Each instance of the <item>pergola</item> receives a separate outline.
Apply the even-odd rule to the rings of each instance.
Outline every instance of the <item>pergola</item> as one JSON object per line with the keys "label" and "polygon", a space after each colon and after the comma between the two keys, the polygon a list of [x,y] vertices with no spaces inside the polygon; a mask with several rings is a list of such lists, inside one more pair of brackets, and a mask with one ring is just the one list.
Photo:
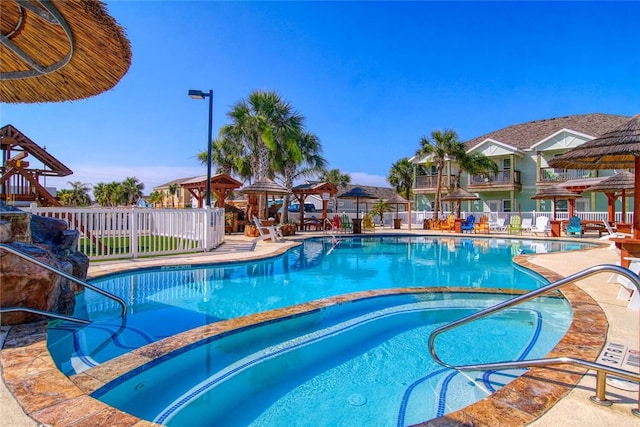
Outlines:
{"label": "pergola", "polygon": [[327,218],[327,209],[328,201],[338,192],[338,188],[332,184],[327,182],[312,182],[310,183],[304,183],[292,188],[292,193],[293,195],[300,205],[301,209],[300,216],[300,224],[304,224],[304,203],[306,198],[311,195],[317,195],[321,197],[323,205],[322,208],[322,222]]}
{"label": "pergola", "polygon": [[[224,208],[226,198],[235,190],[242,186],[241,182],[226,174],[221,174],[212,175],[211,180],[211,190],[218,200],[218,205]],[[198,207],[202,208],[206,198],[207,176],[200,176],[184,182],[180,184],[181,188],[188,190],[198,201]]]}

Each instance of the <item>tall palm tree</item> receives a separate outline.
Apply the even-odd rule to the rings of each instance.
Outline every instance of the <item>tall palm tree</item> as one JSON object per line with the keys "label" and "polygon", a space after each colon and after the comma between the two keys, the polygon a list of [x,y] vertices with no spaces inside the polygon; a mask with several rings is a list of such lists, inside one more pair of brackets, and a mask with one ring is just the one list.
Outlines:
{"label": "tall palm tree", "polygon": [[448,156],[456,152],[458,145],[458,137],[456,132],[446,128],[444,131],[438,130],[432,131],[430,138],[423,136],[419,142],[420,147],[416,152],[416,156],[421,157],[428,157],[430,162],[436,167],[437,173],[436,191],[434,209],[434,217],[437,221],[441,205],[442,179],[443,170]]}
{"label": "tall palm tree", "polygon": [[105,185],[105,190],[109,204],[109,206],[117,206],[121,204],[122,200],[121,192],[120,187],[120,183],[114,181],[109,183]]}
{"label": "tall palm tree", "polygon": [[128,205],[134,205],[143,194],[142,190],[144,189],[144,183],[139,182],[139,180],[135,177],[127,177],[121,184],[121,190],[123,194],[125,200]]}
{"label": "tall palm tree", "polygon": [[[338,169],[325,170],[321,174],[318,180],[329,183],[333,185],[337,188],[344,187],[351,182],[351,178],[349,174],[343,173]],[[337,198],[337,193],[333,201],[334,211],[337,212],[338,211]]]}
{"label": "tall palm tree", "polygon": [[175,196],[177,193],[179,187],[177,183],[173,183],[175,184],[170,184],[168,187],[168,191],[171,197],[172,207],[172,208],[175,207]]}
{"label": "tall palm tree", "polygon": [[499,169],[498,165],[490,158],[482,153],[474,152],[467,153],[463,143],[461,143],[459,148],[453,155],[458,165],[458,171],[456,175],[454,183],[457,188],[461,186],[461,175],[463,171],[471,175],[481,175],[493,182],[493,178]]}
{"label": "tall palm tree", "polygon": [[152,204],[154,208],[157,204],[161,204],[162,200],[163,200],[163,196],[161,192],[157,190],[155,190],[150,193],[148,200]]}
{"label": "tall palm tree", "polygon": [[[223,173],[231,176],[235,174],[241,176],[241,165],[243,161],[243,157],[247,157],[243,146],[234,139],[225,137],[221,134],[217,139],[212,142],[212,164],[217,166],[215,169],[216,173]],[[207,165],[207,159],[208,155],[207,151],[203,151],[197,154],[197,158],[203,165]]]}
{"label": "tall palm tree", "polygon": [[102,182],[96,183],[93,187],[93,192],[95,200],[100,206],[105,207],[109,205],[109,195],[107,189],[107,184]]}

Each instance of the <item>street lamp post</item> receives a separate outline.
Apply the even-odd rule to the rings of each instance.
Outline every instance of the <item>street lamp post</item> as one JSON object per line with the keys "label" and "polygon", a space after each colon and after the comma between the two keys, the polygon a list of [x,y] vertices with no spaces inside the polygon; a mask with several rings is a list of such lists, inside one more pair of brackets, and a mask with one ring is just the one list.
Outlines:
{"label": "street lamp post", "polygon": [[209,117],[208,130],[207,153],[207,172],[206,195],[206,207],[211,208],[211,165],[212,147],[211,149],[212,141],[212,130],[213,108],[213,91],[210,89],[208,93],[198,90],[189,90],[188,94],[191,98],[202,100],[207,97],[209,98]]}

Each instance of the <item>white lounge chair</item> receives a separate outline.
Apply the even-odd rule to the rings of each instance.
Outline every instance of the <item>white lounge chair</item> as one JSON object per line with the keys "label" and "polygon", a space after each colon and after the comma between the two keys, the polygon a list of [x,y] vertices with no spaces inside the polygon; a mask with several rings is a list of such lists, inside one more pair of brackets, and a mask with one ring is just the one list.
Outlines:
{"label": "white lounge chair", "polygon": [[603,221],[609,235],[601,237],[600,240],[607,240],[611,238],[612,237],[616,238],[633,237],[633,235],[632,234],[619,232],[613,230],[610,223],[608,221],[604,220]]}
{"label": "white lounge chair", "polygon": [[535,226],[530,229],[531,235],[538,235],[538,233],[542,233],[543,236],[546,236],[550,235],[551,230],[549,226],[549,218],[545,216],[540,216],[536,218]]}
{"label": "white lounge chair", "polygon": [[[618,275],[617,278],[617,283],[621,285],[617,298],[619,299],[628,301],[627,308],[637,311],[640,311],[640,292],[630,280],[625,277]],[[631,261],[628,269],[636,274],[640,274],[640,261]]]}
{"label": "white lounge chair", "polygon": [[531,232],[532,228],[532,224],[533,220],[530,218],[524,218],[522,219],[521,228],[522,232]]}
{"label": "white lounge chair", "polygon": [[254,216],[253,219],[255,225],[260,234],[261,235],[253,239],[251,249],[253,250],[259,241],[269,239],[273,242],[278,242],[283,240],[283,234],[278,226],[263,225],[260,220]]}
{"label": "white lounge chair", "polygon": [[505,232],[507,228],[505,224],[506,218],[497,218],[494,223],[492,220],[489,224],[489,227],[490,231],[498,231]]}

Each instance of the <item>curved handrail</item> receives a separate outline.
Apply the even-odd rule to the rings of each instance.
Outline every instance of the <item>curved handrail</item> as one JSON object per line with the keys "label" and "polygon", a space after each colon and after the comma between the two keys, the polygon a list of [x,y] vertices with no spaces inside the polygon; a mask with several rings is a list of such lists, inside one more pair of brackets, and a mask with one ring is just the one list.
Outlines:
{"label": "curved handrail", "polygon": [[[49,265],[31,256],[4,243],[0,243],[0,248],[29,261],[58,275],[79,285],[94,291],[115,301],[120,304],[122,308],[121,315],[122,317],[126,316],[127,310],[125,301],[117,296],[112,294],[86,282],[63,271]],[[25,311],[60,318],[66,320],[76,321],[83,323],[87,321],[75,318],[29,308],[17,307],[8,307],[6,308],[1,308],[0,312],[21,311]]]}
{"label": "curved handrail", "polygon": [[[602,372],[615,375],[636,382],[640,382],[640,374],[580,359],[569,357],[562,357],[487,363],[469,365],[455,366],[442,361],[438,356],[435,349],[435,340],[437,336],[444,332],[537,297],[542,294],[556,290],[569,283],[606,271],[621,275],[630,280],[640,293],[640,277],[626,268],[616,265],[604,264],[590,267],[533,291],[526,293],[442,326],[436,329],[430,334],[428,342],[430,354],[437,363],[449,368],[459,370],[483,370],[520,368],[566,364],[579,365]],[[597,401],[604,401],[604,381],[599,380]]]}

